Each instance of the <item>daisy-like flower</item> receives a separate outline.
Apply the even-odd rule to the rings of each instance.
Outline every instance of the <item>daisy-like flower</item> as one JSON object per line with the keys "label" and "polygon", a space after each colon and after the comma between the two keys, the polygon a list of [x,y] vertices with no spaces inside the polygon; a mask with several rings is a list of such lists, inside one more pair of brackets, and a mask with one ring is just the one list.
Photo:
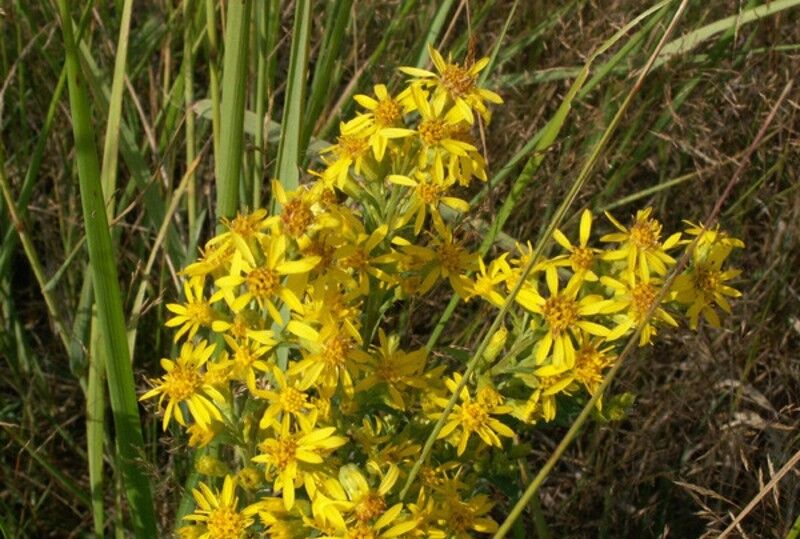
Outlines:
{"label": "daisy-like flower", "polygon": [[355,386],[356,393],[367,390],[377,385],[384,385],[387,392],[386,401],[389,406],[399,410],[406,410],[406,403],[402,394],[412,388],[420,389],[426,387],[426,382],[420,374],[424,368],[427,356],[427,349],[423,347],[412,352],[405,352],[399,349],[399,338],[395,335],[387,336],[382,328],[379,328],[379,338],[380,346],[375,350],[366,366],[369,374]]}
{"label": "daisy-like flower", "polygon": [[211,323],[211,327],[214,332],[226,334],[240,341],[251,340],[266,346],[271,346],[275,344],[274,335],[272,331],[263,327],[264,323],[264,319],[257,311],[250,309],[244,309],[234,313],[232,319],[219,317]]}
{"label": "daisy-like flower", "polygon": [[238,313],[254,300],[258,303],[259,307],[266,310],[277,324],[281,325],[283,321],[274,301],[279,298],[291,309],[297,312],[302,311],[302,305],[297,297],[302,295],[302,281],[285,279],[286,276],[300,275],[310,272],[318,262],[318,258],[310,257],[291,261],[286,259],[286,236],[279,235],[271,237],[264,247],[266,257],[262,264],[258,264],[237,252],[233,258],[229,274],[216,280],[217,292],[209,298],[212,303],[223,298],[234,313]]}
{"label": "daisy-like flower", "polygon": [[497,532],[498,525],[488,514],[494,505],[487,495],[481,494],[473,497],[468,500],[464,500],[456,493],[448,493],[443,501],[443,505],[436,513],[436,518],[441,528],[448,531],[448,536],[457,539],[473,539],[473,533],[490,534]]}
{"label": "daisy-like flower", "polygon": [[527,310],[541,316],[547,329],[536,350],[535,359],[537,365],[543,364],[551,349],[553,350],[553,364],[570,367],[575,364],[575,345],[574,341],[579,330],[598,336],[608,336],[609,329],[597,323],[589,321],[586,317],[600,313],[608,304],[600,295],[588,295],[578,299],[581,283],[580,279],[573,275],[564,289],[560,291],[556,267],[550,266],[545,271],[546,280],[549,296],[545,298],[532,286],[525,284],[516,297],[516,301]]}
{"label": "daisy-like flower", "polygon": [[242,253],[249,260],[253,260],[253,251],[258,243],[267,238],[270,224],[266,209],[258,209],[250,213],[238,213],[232,220],[222,217],[221,224],[228,229],[224,232],[217,235],[207,242],[206,246],[215,249],[225,250],[234,249]]}
{"label": "daisy-like flower", "polygon": [[496,259],[491,260],[487,268],[481,257],[478,259],[479,271],[477,275],[467,288],[468,296],[468,300],[478,295],[496,307],[501,308],[505,302],[505,297],[498,289],[502,283],[507,282],[508,278],[512,271],[506,259],[509,253],[504,253]]}
{"label": "daisy-like flower", "polygon": [[474,63],[462,65],[453,62],[450,56],[446,62],[441,54],[429,44],[428,51],[431,59],[438,73],[412,67],[401,67],[401,71],[416,78],[422,85],[435,87],[435,94],[445,94],[454,105],[454,109],[458,112],[457,118],[472,124],[474,120],[472,110],[478,111],[485,119],[488,119],[488,112],[485,103],[502,104],[502,97],[491,91],[477,86],[478,74],[489,64],[489,58],[482,58]]}
{"label": "daisy-like flower", "polygon": [[517,416],[522,420],[528,423],[533,423],[540,418],[547,422],[551,421],[555,418],[557,411],[557,395],[567,390],[573,384],[574,376],[566,365],[553,363],[539,367],[531,374],[521,374],[517,376],[533,391],[527,400],[517,411]]}
{"label": "daisy-like flower", "polygon": [[255,387],[255,381],[256,371],[263,372],[267,372],[270,367],[264,358],[274,347],[277,341],[273,340],[267,344],[263,344],[253,341],[239,341],[227,335],[223,336],[231,351],[231,375],[233,379],[245,382],[249,388]]}
{"label": "daisy-like flower", "polygon": [[463,298],[469,297],[468,287],[470,283],[464,275],[476,268],[479,257],[476,253],[472,253],[462,246],[460,242],[454,239],[452,231],[443,223],[435,227],[438,233],[431,241],[428,246],[421,246],[408,244],[401,247],[403,253],[415,261],[415,270],[424,278],[418,288],[417,293],[423,294],[430,290],[441,278],[447,278],[454,290]]}
{"label": "daisy-like flower", "polygon": [[166,327],[179,327],[174,338],[176,343],[184,334],[190,341],[201,327],[208,327],[212,325],[215,315],[209,303],[205,298],[203,291],[205,278],[201,275],[184,280],[185,305],[172,303],[166,305],[167,309],[176,315],[165,322]]}
{"label": "daisy-like flower", "polygon": [[454,108],[448,112],[444,111],[446,100],[444,96],[428,101],[428,94],[419,86],[412,86],[411,90],[413,99],[420,116],[416,131],[422,144],[417,163],[419,169],[427,169],[430,157],[442,159],[442,154],[448,155],[467,156],[469,152],[477,153],[477,149],[473,145],[453,137],[454,129],[460,121],[460,113]]}
{"label": "daisy-like flower", "polygon": [[165,358],[161,360],[161,365],[165,372],[164,376],[151,381],[153,388],[142,395],[139,400],[144,400],[157,396],[159,397],[158,404],[160,409],[164,399],[168,400],[164,414],[162,426],[165,431],[173,415],[180,425],[188,426],[181,406],[185,404],[188,411],[196,423],[206,426],[214,420],[223,420],[220,411],[213,401],[224,402],[224,398],[220,392],[204,380],[202,369],[213,353],[216,345],[208,345],[206,341],[201,341],[195,345],[190,342],[184,343],[176,360]]}
{"label": "daisy-like flower", "polygon": [[[603,347],[600,339],[594,339],[583,333],[576,355],[575,365],[571,371],[575,381],[581,384],[591,395],[595,394],[603,379],[604,371],[613,365],[616,359],[612,346]],[[598,408],[602,408],[602,398],[597,403]]]}
{"label": "daisy-like flower", "polygon": [[337,143],[321,151],[320,155],[332,154],[335,158],[331,161],[325,159],[327,166],[322,175],[323,182],[329,186],[335,186],[341,189],[345,186],[351,167],[356,175],[361,174],[366,164],[366,159],[370,153],[370,143],[368,134],[361,132],[357,132],[350,134],[345,134],[347,128],[343,123],[340,127],[341,133],[337,139]]}
{"label": "daisy-like flower", "polygon": [[341,383],[346,395],[352,396],[354,391],[353,380],[354,376],[371,357],[361,348],[362,344],[360,337],[356,338],[340,324],[335,322],[323,325],[318,332],[308,325],[293,319],[286,327],[289,331],[300,338],[304,354],[303,359],[292,364],[288,371],[290,376],[302,374],[302,385],[309,387],[314,384],[332,391]]}
{"label": "daisy-like flower", "polygon": [[[438,435],[438,439],[451,437],[458,440],[457,447],[457,455],[462,455],[466,449],[471,434],[476,433],[488,446],[503,447],[499,436],[508,437],[513,437],[514,433],[510,428],[493,416],[507,414],[512,411],[512,407],[472,398],[466,386],[461,389],[459,394],[460,404],[455,405],[447,421]],[[455,393],[462,378],[460,374],[456,373],[444,382],[451,393]],[[437,397],[433,400],[440,408],[446,408],[449,398]],[[438,419],[442,415],[441,411],[430,415],[434,419]],[[460,426],[460,433],[455,432]]]}
{"label": "daisy-like flower", "polygon": [[295,489],[306,482],[306,491],[309,487],[308,481],[313,482],[312,472],[315,466],[322,464],[325,456],[347,443],[347,438],[335,435],[336,427],[313,428],[313,420],[307,429],[295,433],[283,426],[279,427],[277,436],[264,439],[258,446],[260,454],[252,458],[253,462],[265,464],[267,477],[274,477],[273,492],[282,492],[285,507],[288,512],[295,504]]}
{"label": "daisy-like flower", "polygon": [[275,380],[275,385],[267,389],[260,389],[256,388],[253,392],[256,397],[267,400],[269,404],[264,413],[260,422],[260,428],[265,429],[272,425],[280,418],[282,428],[288,428],[292,418],[300,422],[305,421],[309,415],[315,408],[311,402],[307,393],[308,387],[296,376],[287,376],[278,366],[273,366],[271,371]]}
{"label": "daisy-like flower", "polygon": [[445,226],[440,211],[441,204],[461,213],[469,211],[469,204],[465,201],[456,197],[446,195],[449,185],[445,182],[444,171],[441,160],[437,157],[434,164],[433,170],[428,173],[419,171],[412,177],[401,175],[389,175],[387,179],[394,184],[404,186],[412,189],[406,209],[395,225],[396,229],[402,227],[414,217],[414,232],[417,236],[422,229],[426,217],[429,212],[432,216],[435,226],[440,227]]}
{"label": "daisy-like flower", "polygon": [[[198,488],[193,489],[192,493],[198,507],[194,512],[186,516],[184,520],[197,523],[193,527],[200,535],[192,535],[198,539],[241,539],[248,536],[247,530],[255,523],[253,518],[259,511],[261,504],[256,503],[240,509],[238,499],[235,493],[236,486],[234,478],[228,475],[224,479],[222,491],[213,490],[206,484],[201,482]],[[186,534],[188,530],[181,533]]]}
{"label": "daisy-like flower", "polygon": [[727,282],[738,277],[742,271],[734,269],[723,270],[722,266],[733,246],[720,242],[707,246],[698,246],[695,251],[693,264],[687,271],[677,277],[673,283],[670,293],[672,298],[680,303],[689,305],[687,312],[692,330],[698,326],[700,316],[704,317],[712,327],[720,328],[720,317],[714,309],[714,305],[718,306],[724,312],[730,314],[731,308],[727,298],[736,298],[741,296],[740,292],[727,284]]}
{"label": "daisy-like flower", "polygon": [[[626,276],[620,281],[608,276],[601,277],[600,282],[614,291],[614,296],[611,300],[605,312],[610,313],[615,313],[616,326],[605,336],[607,341],[615,340],[643,325],[638,345],[643,346],[650,343],[656,332],[655,322],[660,321],[677,328],[678,323],[669,313],[660,306],[656,306],[652,317],[648,321],[647,314],[657,301],[661,285],[661,280],[656,278],[638,278],[638,274],[628,271]],[[662,303],[666,301],[666,296],[662,298]]]}
{"label": "daisy-like flower", "polygon": [[375,98],[361,94],[355,95],[354,100],[369,112],[360,115],[342,126],[342,133],[346,135],[361,133],[366,133],[374,156],[377,161],[382,161],[389,140],[407,137],[413,134],[413,130],[401,127],[403,115],[407,107],[402,104],[409,101],[410,94],[408,89],[404,90],[400,96],[394,98],[389,94],[385,85],[379,84],[374,86],[374,92]]}
{"label": "daisy-like flower", "polygon": [[565,235],[560,230],[556,229],[553,236],[557,243],[563,248],[569,252],[569,254],[560,256],[552,260],[557,266],[569,266],[575,274],[588,281],[593,282],[597,281],[598,277],[593,271],[596,259],[602,251],[600,249],[589,247],[588,242],[590,237],[592,224],[592,213],[588,210],[584,210],[581,215],[579,231],[579,244],[573,245]]}
{"label": "daisy-like flower", "polygon": [[370,287],[369,277],[370,275],[381,281],[386,282],[390,280],[388,274],[375,265],[381,262],[383,257],[377,256],[373,253],[383,241],[388,233],[388,225],[384,224],[378,227],[368,235],[364,230],[363,225],[359,224],[360,230],[356,230],[348,242],[338,248],[334,254],[340,268],[349,273],[353,272],[357,285],[358,293],[365,296],[369,293]]}
{"label": "daisy-like flower", "polygon": [[600,238],[600,242],[615,242],[623,244],[617,249],[603,253],[602,258],[610,261],[625,260],[627,268],[638,273],[642,279],[648,279],[651,272],[663,277],[667,274],[669,266],[675,265],[675,259],[665,252],[675,247],[680,241],[682,233],[678,232],[670,236],[662,243],[660,239],[662,228],[661,222],[651,218],[652,206],[638,211],[631,227],[627,228],[606,211],[606,216],[620,232],[605,235]]}

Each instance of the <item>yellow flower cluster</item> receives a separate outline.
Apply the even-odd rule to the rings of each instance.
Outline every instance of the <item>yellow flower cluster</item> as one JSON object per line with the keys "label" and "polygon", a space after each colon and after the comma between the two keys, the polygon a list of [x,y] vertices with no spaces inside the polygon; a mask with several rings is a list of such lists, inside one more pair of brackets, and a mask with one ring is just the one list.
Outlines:
{"label": "yellow flower cluster", "polygon": [[[401,68],[411,79],[398,95],[377,84],[372,95],[355,96],[363,111],[341,126],[337,141],[322,153],[323,170],[310,172],[316,180],[290,193],[273,181],[273,196],[281,209],[271,216],[263,208],[222,221],[223,231],[206,243],[199,259],[183,270],[185,302],[167,305],[180,351],[176,359],[162,359],[163,374],[141,398],[159,397],[165,431],[173,420],[187,431],[190,446],[234,447],[225,463],[209,455],[198,460],[197,470],[207,477],[193,493],[197,507],[180,533],[184,537],[235,539],[248,536],[365,538],[390,537],[470,537],[496,531],[486,482],[478,478],[514,476],[500,449],[527,424],[555,419],[557,398],[595,392],[623,337],[642,327],[640,344],[650,343],[660,325],[676,326],[677,308],[684,305],[692,328],[702,317],[717,326],[716,306],[729,312],[728,298],[739,294],[726,283],[738,274],[721,266],[739,240],[692,224],[686,232],[662,239],[661,225],[644,209],[628,228],[608,216],[617,231],[601,238],[609,249],[590,246],[592,213],[583,213],[576,244],[559,230],[554,238],[564,252],[539,264],[527,275],[515,300],[513,324],[494,335],[477,376],[465,383],[447,354],[430,354],[424,347],[404,346],[409,304],[445,283],[464,299],[482,298],[493,307],[503,306],[531,257],[530,245],[485,261],[465,244],[448,222],[450,215],[468,210],[468,204],[456,195],[459,189],[487,178],[486,165],[474,141],[478,122],[490,120],[489,104],[502,102],[498,95],[476,84],[487,59],[460,64],[429,49],[435,71]],[[456,392],[458,401],[447,417],[432,456],[412,483],[410,503],[397,497],[435,421]],[[692,262],[665,295],[659,290],[676,259],[667,252],[693,244]]]}

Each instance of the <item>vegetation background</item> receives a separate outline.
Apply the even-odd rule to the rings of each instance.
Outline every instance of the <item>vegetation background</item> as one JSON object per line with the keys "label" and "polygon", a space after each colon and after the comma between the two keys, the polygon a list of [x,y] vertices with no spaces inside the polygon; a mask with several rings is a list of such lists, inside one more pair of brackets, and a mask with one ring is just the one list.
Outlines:
{"label": "vegetation background", "polygon": [[[5,537],[79,537],[93,534],[98,503],[120,537],[128,527],[120,475],[113,475],[115,444],[124,445],[107,404],[121,397],[88,369],[90,354],[100,353],[100,319],[92,316],[91,268],[84,239],[93,216],[81,208],[78,174],[90,146],[104,158],[96,176],[110,200],[113,261],[118,277],[137,394],[171,348],[171,334],[163,328],[164,303],[179,296],[175,275],[212,231],[217,212],[215,170],[243,164],[237,190],[242,206],[268,202],[268,178],[296,176],[304,155],[334,137],[339,120],[354,111],[349,97],[379,82],[399,85],[398,66],[425,64],[427,41],[455,55],[493,56],[486,84],[505,98],[483,135],[493,183],[473,212],[477,239],[505,203],[511,209],[499,240],[536,240],[631,89],[634,97],[573,208],[613,209],[619,217],[651,204],[668,229],[677,229],[682,219],[700,221],[711,210],[753,140],[757,148],[721,214],[722,226],[747,243],[735,263],[744,270],[737,286],[744,294],[720,330],[678,331],[631,356],[612,386],[612,394],[635,393],[635,403],[618,422],[588,424],[538,492],[551,537],[715,537],[752,499],[758,501],[734,533],[744,537],[797,537],[800,531],[800,481],[795,467],[769,488],[764,487],[798,453],[800,417],[800,92],[792,88],[760,140],[756,133],[786,85],[800,74],[800,1],[691,0],[641,88],[633,83],[680,6],[668,1],[595,61],[554,143],[537,153],[530,150],[594,51],[650,5],[628,0],[442,0],[253,0],[238,21],[233,1],[165,0],[87,2],[3,0],[0,16],[0,175],[3,198],[0,211],[0,530]],[[136,456],[146,469],[161,529],[170,530],[191,460],[182,444],[161,434],[157,416],[144,412],[142,449]],[[456,311],[445,342],[463,348],[479,340],[485,317],[467,307]],[[566,420],[535,430],[533,471],[546,460],[570,424]],[[65,66],[70,53],[91,108],[81,111],[70,99]],[[424,338],[449,299],[443,294],[416,316],[417,333]],[[71,46],[62,30],[65,19],[75,26],[76,46]],[[93,498],[91,486],[99,474],[110,479]],[[93,129],[75,145],[76,125]],[[242,130],[232,120],[246,107]],[[266,118],[265,135],[256,128]]]}

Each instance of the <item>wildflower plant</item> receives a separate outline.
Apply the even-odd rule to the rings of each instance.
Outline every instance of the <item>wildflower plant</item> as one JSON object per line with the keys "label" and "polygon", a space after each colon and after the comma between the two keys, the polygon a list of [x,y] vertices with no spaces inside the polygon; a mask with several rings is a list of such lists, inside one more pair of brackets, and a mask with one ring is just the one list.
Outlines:
{"label": "wildflower plant", "polygon": [[[639,345],[650,345],[661,331],[687,321],[695,329],[702,318],[719,327],[718,310],[730,313],[729,299],[740,295],[730,284],[739,272],[724,268],[727,257],[743,243],[721,231],[690,224],[686,230],[666,235],[650,208],[639,211],[628,225],[607,214],[608,224],[599,224],[589,209],[582,212],[576,236],[556,230],[554,255],[527,271],[530,246],[483,259],[453,223],[470,209],[463,188],[487,179],[486,162],[476,141],[479,124],[491,122],[491,106],[502,103],[500,96],[476,83],[488,59],[460,64],[430,48],[435,71],[401,68],[411,78],[397,95],[380,83],[371,94],[355,96],[361,112],[341,124],[337,141],[319,155],[323,167],[310,171],[310,180],[292,192],[273,181],[273,194],[280,207],[273,215],[260,208],[221,222],[223,231],[207,242],[198,260],[183,269],[185,301],[168,305],[180,352],[177,358],[161,360],[165,372],[141,398],[159,397],[165,430],[173,423],[187,430],[189,446],[224,448],[225,462],[197,465],[203,479],[194,492],[197,507],[180,531],[184,537],[235,538],[261,535],[281,537],[472,537],[497,531],[494,490],[514,482],[516,458],[525,455],[512,447],[538,424],[555,420],[563,403],[592,396],[615,361],[623,338],[641,328]],[[463,364],[408,338],[401,307],[447,288],[477,309],[497,310],[511,300],[509,323],[493,335],[477,369],[465,381]],[[413,478],[409,475],[436,420],[445,421],[430,455]],[[691,249],[690,264],[672,281],[666,280],[681,249]],[[613,232],[594,240],[591,232],[604,226]],[[411,478],[409,494],[401,499],[400,486]]]}

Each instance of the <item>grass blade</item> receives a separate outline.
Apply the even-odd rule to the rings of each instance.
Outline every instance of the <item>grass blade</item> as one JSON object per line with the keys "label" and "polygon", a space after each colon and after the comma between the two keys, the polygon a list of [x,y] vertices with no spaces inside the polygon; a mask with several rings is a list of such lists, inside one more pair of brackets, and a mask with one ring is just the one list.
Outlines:
{"label": "grass blade", "polygon": [[[281,132],[276,169],[276,176],[287,191],[293,190],[299,185],[300,169],[302,162],[301,138],[303,127],[303,112],[305,100],[306,75],[309,52],[309,42],[311,22],[311,11],[310,0],[298,0],[296,4],[292,34],[292,43],[285,100],[285,106],[281,122]],[[273,210],[277,208],[277,201],[272,199]]]}
{"label": "grass blade", "polygon": [[67,75],[82,206],[100,330],[103,334],[108,361],[107,368],[110,400],[113,412],[118,449],[120,456],[119,463],[136,537],[148,538],[157,536],[153,499],[148,478],[136,462],[143,453],[143,440],[130,357],[128,349],[117,271],[114,263],[115,259],[101,186],[100,171],[95,144],[95,136],[89,104],[80,68],[77,45],[74,40],[72,21],[67,0],[60,0],[58,4],[66,55]]}
{"label": "grass blade", "polygon": [[220,153],[216,157],[217,217],[233,217],[238,208],[240,179],[243,159],[243,129],[247,67],[248,36],[250,23],[249,18],[250,4],[249,0],[231,0],[228,4],[223,69],[220,138]]}

